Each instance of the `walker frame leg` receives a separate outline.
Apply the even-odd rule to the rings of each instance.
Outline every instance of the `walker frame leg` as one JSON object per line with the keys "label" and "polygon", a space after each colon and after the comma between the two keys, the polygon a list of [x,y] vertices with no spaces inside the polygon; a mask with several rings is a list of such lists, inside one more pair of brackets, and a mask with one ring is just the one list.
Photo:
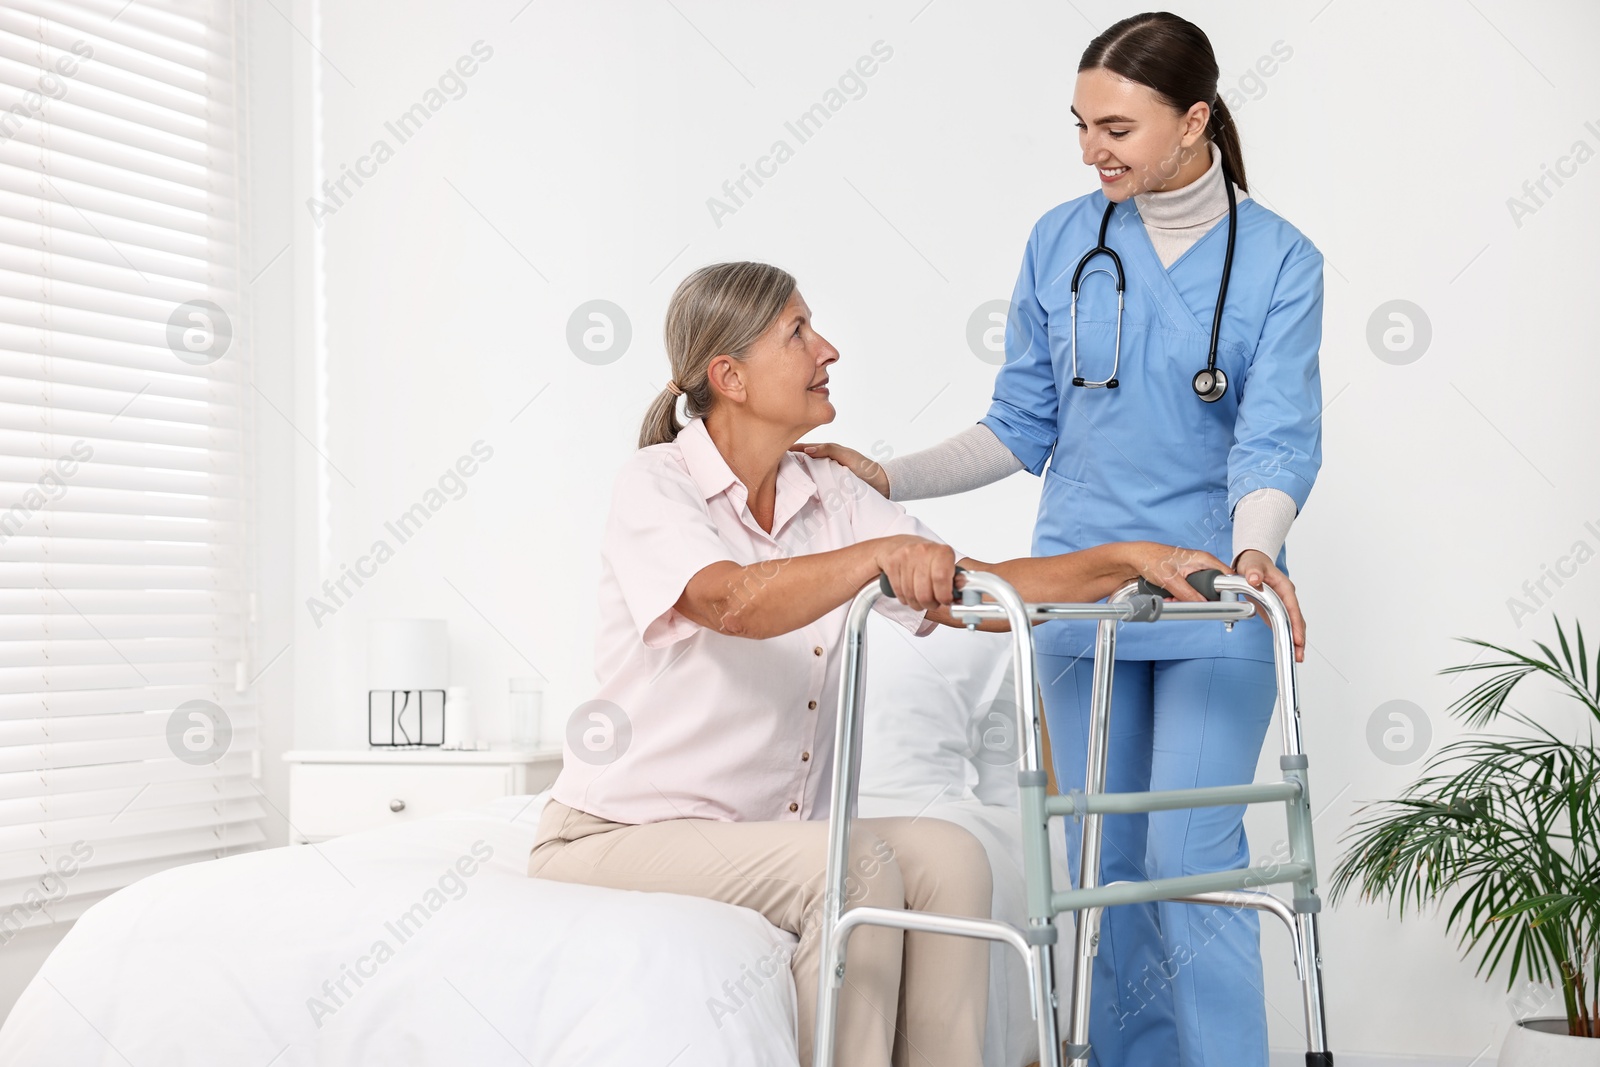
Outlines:
{"label": "walker frame leg", "polygon": [[[1110,715],[1117,633],[1115,621],[1102,619],[1098,624],[1094,651],[1089,741],[1086,762],[1085,794],[1104,794],[1106,785]],[[1068,1028],[1066,1056],[1068,1064],[1087,1064],[1089,1055],[1089,1017],[1094,961],[1098,951],[1102,908],[1091,908],[1079,912],[1076,918],[1072,1002]],[[1092,813],[1083,817],[1079,865],[1079,888],[1091,888],[1100,885],[1102,839],[1102,814]]]}

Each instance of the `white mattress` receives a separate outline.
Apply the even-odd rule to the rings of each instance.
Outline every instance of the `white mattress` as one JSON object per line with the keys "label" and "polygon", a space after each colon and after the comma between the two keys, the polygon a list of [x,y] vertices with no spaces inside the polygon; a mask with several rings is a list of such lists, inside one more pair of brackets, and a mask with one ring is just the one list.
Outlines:
{"label": "white mattress", "polygon": [[[0,1063],[21,1067],[301,1065],[634,1065],[648,1063],[727,1067],[795,1064],[795,998],[787,961],[795,939],[752,910],[694,897],[618,890],[529,879],[526,862],[546,793],[335,839],[322,845],[271,849],[173,869],[142,880],[89,908],[52,953],[0,1029]],[[994,948],[986,1067],[1015,1067],[1034,1058],[1025,973],[1012,951]],[[982,839],[995,862],[997,915],[1021,922],[1014,812],[965,800],[926,812],[964,824]],[[774,978],[759,984],[731,1013],[710,1008],[726,981],[759,969],[764,957]],[[900,814],[891,802],[862,799],[862,816]]]}
{"label": "white mattress", "polygon": [[[678,1064],[741,1065],[795,1062],[793,982],[767,981],[735,1014],[714,1022],[706,1006],[707,994],[774,949],[794,942],[753,911],[694,897],[618,891],[529,879],[526,868],[544,793],[307,846],[271,849],[173,869],[142,880],[89,908],[53,952],[0,1029],[0,1063],[16,1065],[215,1067],[381,1064],[392,1065],[663,1064],[688,1045]],[[393,947],[392,957],[362,965],[371,977],[344,981],[349,997],[325,990],[381,943]],[[478,840],[493,854],[456,888],[448,873]],[[395,920],[420,902],[429,916],[402,941]]]}

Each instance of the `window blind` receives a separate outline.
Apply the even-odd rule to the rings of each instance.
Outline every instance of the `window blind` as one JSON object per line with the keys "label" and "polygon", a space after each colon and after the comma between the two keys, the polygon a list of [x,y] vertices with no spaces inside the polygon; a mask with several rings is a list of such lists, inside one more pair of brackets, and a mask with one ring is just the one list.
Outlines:
{"label": "window blind", "polygon": [[0,7],[0,944],[21,928],[70,920],[119,887],[169,867],[257,846],[263,839],[255,709],[246,698],[250,565],[248,542],[246,347],[237,330],[240,199],[235,28],[230,4],[215,0],[6,0]]}

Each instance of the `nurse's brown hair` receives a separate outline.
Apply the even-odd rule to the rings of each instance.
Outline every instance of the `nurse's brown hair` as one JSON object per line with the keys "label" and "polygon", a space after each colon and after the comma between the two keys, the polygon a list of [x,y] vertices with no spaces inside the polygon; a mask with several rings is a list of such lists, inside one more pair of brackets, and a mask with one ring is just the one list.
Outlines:
{"label": "nurse's brown hair", "polygon": [[1234,184],[1248,193],[1245,168],[1236,127],[1226,106],[1217,91],[1219,69],[1209,38],[1198,26],[1170,12],[1149,12],[1128,17],[1114,24],[1089,43],[1080,60],[1078,72],[1101,68],[1150,88],[1178,113],[1185,113],[1194,103],[1204,101],[1212,108],[1205,134],[1217,145]]}
{"label": "nurse's brown hair", "polygon": [[[795,278],[777,267],[757,262],[729,262],[700,267],[681,282],[668,303],[664,329],[664,340],[674,382],[681,388],[687,416],[692,419],[709,413],[714,398],[708,379],[709,363],[722,353],[743,361],[750,346],[777,320],[796,288]],[[682,428],[676,413],[677,396],[665,387],[652,403],[644,419],[638,441],[639,448],[674,440]]]}

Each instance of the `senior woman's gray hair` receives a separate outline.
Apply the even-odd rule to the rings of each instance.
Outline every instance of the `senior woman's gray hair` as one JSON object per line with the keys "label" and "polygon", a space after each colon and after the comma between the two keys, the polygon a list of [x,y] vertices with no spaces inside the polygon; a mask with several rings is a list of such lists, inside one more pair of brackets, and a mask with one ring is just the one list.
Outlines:
{"label": "senior woman's gray hair", "polygon": [[664,325],[664,340],[673,378],[652,403],[644,419],[638,441],[639,448],[674,440],[683,427],[678,421],[676,403],[679,392],[684,398],[686,415],[692,419],[709,413],[714,398],[707,377],[710,362],[721,353],[743,361],[750,346],[776,321],[797,287],[792,275],[769,264],[745,261],[714,264],[697,269],[680,283],[670,300]]}

